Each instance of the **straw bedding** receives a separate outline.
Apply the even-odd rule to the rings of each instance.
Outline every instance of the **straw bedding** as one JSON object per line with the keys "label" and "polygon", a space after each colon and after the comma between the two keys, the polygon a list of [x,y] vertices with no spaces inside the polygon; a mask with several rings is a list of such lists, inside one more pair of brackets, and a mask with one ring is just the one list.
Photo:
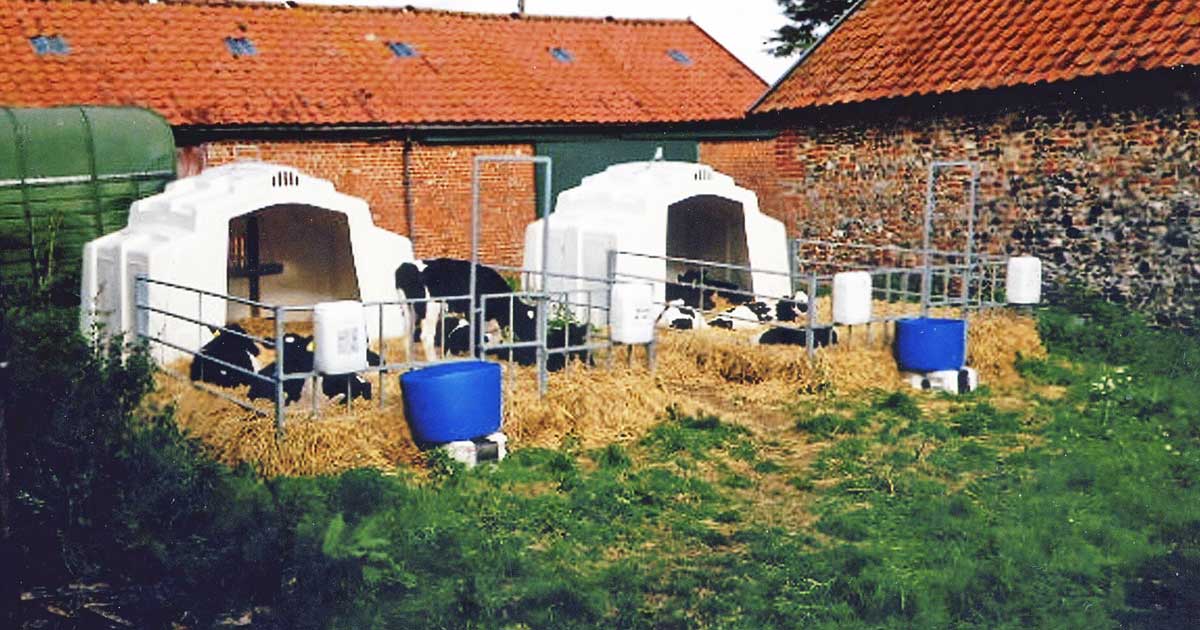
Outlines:
{"label": "straw bedding", "polygon": [[[873,325],[871,331],[839,329],[840,344],[820,350],[812,363],[801,346],[755,346],[752,333],[717,330],[662,332],[658,346],[656,372],[648,372],[640,350],[628,365],[621,352],[614,368],[606,369],[607,357],[596,357],[597,367],[588,370],[577,364],[567,371],[551,374],[547,397],[539,398],[535,369],[505,365],[504,428],[513,448],[536,446],[557,447],[569,439],[586,448],[638,439],[672,404],[687,412],[710,412],[762,431],[771,431],[790,424],[789,406],[812,395],[853,395],[872,389],[893,389],[903,386],[890,349],[892,326]],[[277,441],[273,416],[258,416],[192,387],[189,383],[162,374],[148,405],[161,407],[174,404],[180,428],[199,439],[217,459],[229,464],[250,463],[264,476],[330,474],[365,466],[388,470],[421,462],[424,457],[413,442],[404,418],[398,375],[392,373],[384,378],[386,405],[378,405],[379,378],[370,377],[377,396],[375,401],[356,401],[351,408],[326,403],[319,417],[310,419],[307,401],[288,407],[285,436]],[[995,311],[971,316],[969,362],[980,371],[981,382],[998,388],[1020,385],[1020,378],[1013,366],[1017,356],[1036,357],[1046,354],[1031,318],[1009,312]],[[186,373],[186,363],[174,371]],[[817,310],[827,306],[817,299]]]}

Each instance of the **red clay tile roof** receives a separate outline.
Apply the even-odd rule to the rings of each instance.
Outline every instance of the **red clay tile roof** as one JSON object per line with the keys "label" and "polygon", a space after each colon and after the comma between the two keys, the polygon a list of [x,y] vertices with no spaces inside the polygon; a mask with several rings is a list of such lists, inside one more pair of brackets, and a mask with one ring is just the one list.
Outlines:
{"label": "red clay tile roof", "polygon": [[1053,82],[1090,76],[1200,64],[1200,0],[866,0],[806,56],[752,109],[756,113],[900,97]]}
{"label": "red clay tile roof", "polygon": [[[0,0],[0,104],[26,106],[70,104],[124,104],[151,107],[176,125],[274,125],[523,123],[638,123],[739,119],[766,87],[758,77],[695,24],[685,20],[620,20],[502,16],[402,9],[232,4]],[[58,34],[65,39],[69,54],[35,54],[33,37]],[[225,38],[249,38],[258,54],[234,57]],[[410,45],[418,55],[402,59],[388,49],[388,41]],[[574,59],[570,64],[554,60],[550,48],[564,47]],[[667,51],[681,50],[691,63],[675,62]]]}

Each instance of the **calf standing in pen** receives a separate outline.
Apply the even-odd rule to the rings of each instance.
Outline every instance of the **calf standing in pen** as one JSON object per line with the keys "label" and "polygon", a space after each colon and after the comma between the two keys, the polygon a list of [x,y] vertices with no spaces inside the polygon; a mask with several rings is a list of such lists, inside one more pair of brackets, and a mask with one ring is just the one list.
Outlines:
{"label": "calf standing in pen", "polygon": [[[458,298],[446,301],[446,309],[452,313],[467,315],[470,308],[470,298],[471,292],[470,281],[471,261],[446,258],[436,258],[400,264],[395,273],[395,283],[399,300],[426,300],[430,298]],[[500,327],[512,327],[515,335],[520,329],[533,328],[536,324],[536,308],[510,295],[512,289],[497,271],[484,265],[476,265],[476,281],[475,294],[478,304],[486,299],[486,313],[490,322],[494,322]],[[411,303],[414,325],[413,340],[421,342],[427,361],[437,358],[437,345],[436,332],[443,314],[440,303],[432,301],[420,301]],[[474,327],[477,345],[482,338],[481,327]]]}
{"label": "calf standing in pen", "polygon": [[[442,347],[452,354],[469,352],[470,335],[474,334],[477,347],[490,337],[483,332],[484,324],[510,329],[514,339],[523,342],[537,341],[538,335],[537,307],[511,295],[512,289],[496,270],[484,265],[476,265],[476,303],[484,303],[487,322],[470,321],[475,318],[446,317],[438,304],[431,302],[413,302],[412,307],[416,324],[412,338],[421,342],[427,361],[438,357],[438,348]],[[436,258],[401,264],[396,270],[395,281],[399,299],[447,298],[446,307],[448,311],[465,315],[470,309],[470,300],[461,296],[471,296],[470,279],[472,262],[458,259]],[[567,324],[563,327],[550,327],[547,332],[547,348],[557,348],[584,345],[588,337],[588,326],[579,324]],[[491,350],[486,354],[526,365],[536,364],[536,348],[528,347],[508,350]],[[571,351],[567,357],[562,353],[551,353],[546,361],[549,371],[561,369],[569,358],[586,359],[586,351]]]}

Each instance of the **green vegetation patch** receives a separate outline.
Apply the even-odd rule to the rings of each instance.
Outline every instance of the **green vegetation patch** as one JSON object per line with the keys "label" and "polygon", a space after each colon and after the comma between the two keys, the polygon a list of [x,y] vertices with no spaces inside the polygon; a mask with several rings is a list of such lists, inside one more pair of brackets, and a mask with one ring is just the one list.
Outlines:
{"label": "green vegetation patch", "polygon": [[[1200,365],[1197,339],[1147,329],[1134,317],[1103,307],[1088,312],[1074,303],[1041,317],[1051,357],[1021,365],[1032,391],[1055,387],[1058,396],[1031,396],[1017,407],[986,391],[961,399],[885,392],[860,401],[798,401],[796,427],[766,444],[735,423],[668,410],[664,421],[635,443],[598,448],[519,449],[501,464],[471,470],[433,454],[427,471],[354,471],[332,477],[263,480],[246,467],[235,471],[215,463],[175,427],[169,411],[149,417],[137,410],[151,373],[141,353],[89,346],[76,334],[73,311],[30,307],[16,317],[15,379],[8,417],[16,418],[15,569],[26,585],[59,585],[86,580],[128,586],[132,599],[121,609],[141,627],[206,626],[253,609],[255,627],[320,628],[712,628],[1189,627],[1200,610]],[[828,441],[810,462],[787,454],[817,448],[807,440]]]}

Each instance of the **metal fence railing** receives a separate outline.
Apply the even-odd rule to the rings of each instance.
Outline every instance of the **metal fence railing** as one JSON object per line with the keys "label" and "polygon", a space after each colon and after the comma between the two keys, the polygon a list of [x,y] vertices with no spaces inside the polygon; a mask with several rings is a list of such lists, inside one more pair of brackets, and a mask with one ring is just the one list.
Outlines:
{"label": "metal fence railing", "polygon": [[[715,311],[704,308],[704,295],[711,292],[753,300],[781,300],[802,292],[807,296],[809,305],[804,315],[793,322],[769,321],[770,326],[804,331],[806,351],[812,358],[817,348],[815,331],[835,326],[831,313],[823,317],[814,306],[818,297],[832,294],[834,277],[839,271],[863,271],[871,275],[872,299],[902,306],[885,312],[873,311],[867,327],[868,338],[872,334],[870,324],[880,324],[928,314],[931,309],[958,308],[965,319],[970,312],[1003,306],[1003,285],[1007,259],[1002,257],[891,246],[877,246],[802,239],[795,239],[789,243],[789,269],[784,271],[755,268],[748,265],[618,250],[612,253],[618,260],[611,264],[613,281],[644,281],[664,286],[682,284],[700,298],[693,306],[702,313],[712,315]],[[751,276],[786,278],[789,289],[785,296],[738,288],[707,280],[732,271]],[[697,280],[683,283],[681,277],[657,276],[621,271],[623,258],[637,258],[661,261],[668,268],[687,268]],[[724,313],[722,317],[758,324],[757,317]],[[669,300],[658,300],[658,307],[667,308]]]}
{"label": "metal fence railing", "polygon": [[[740,264],[617,250],[609,251],[606,277],[599,277],[495,265],[497,271],[541,279],[537,289],[475,296],[460,295],[364,302],[368,327],[372,328],[378,359],[359,373],[377,384],[377,403],[382,407],[387,399],[386,379],[390,375],[436,363],[484,358],[536,365],[539,392],[546,394],[551,369],[570,369],[576,361],[591,365],[597,353],[606,352],[611,366],[614,343],[610,328],[613,289],[619,283],[640,282],[663,287],[657,294],[665,298],[667,284],[697,292],[701,314],[714,315],[713,309],[704,309],[704,294],[719,293],[740,302],[792,299],[798,291],[806,294],[808,308],[792,321],[767,321],[767,325],[805,332],[805,352],[813,358],[819,346],[817,331],[835,326],[831,313],[816,309],[817,298],[832,294],[835,273],[844,270],[866,271],[871,277],[873,299],[901,307],[874,311],[866,329],[869,340],[873,325],[926,314],[932,309],[958,308],[963,314],[1004,305],[1005,257],[796,239],[789,244],[788,270],[768,270]],[[324,376],[313,370],[287,371],[285,336],[288,322],[310,318],[316,305],[279,305],[197,289],[138,275],[135,284],[137,338],[180,357],[214,362],[271,391],[272,410],[232,395],[228,391],[198,383],[200,388],[261,415],[274,415],[278,432],[282,435],[288,413],[285,388],[300,379],[313,387],[311,415],[319,413],[317,383]],[[251,371],[203,353],[211,330],[234,335],[275,352],[274,369]],[[467,320],[470,334],[468,351],[455,355],[447,345],[449,335],[422,339],[423,352],[418,353],[413,335],[416,305],[440,310],[439,322],[450,312]],[[258,308],[271,322],[273,337],[259,336],[230,327],[224,320],[229,303]],[[747,278],[770,279],[769,286],[786,288],[785,294],[776,295],[719,281],[733,272]],[[663,262],[662,269],[689,270],[690,280],[644,272],[647,266],[626,264],[631,258]],[[759,318],[731,312],[719,316],[759,325]],[[493,321],[508,321],[508,327],[491,334],[485,329]],[[528,334],[529,324],[519,318],[533,318],[533,335]],[[668,306],[668,299],[656,299],[660,311]],[[473,314],[461,313],[464,304],[473,305]],[[653,365],[654,343],[647,352]],[[421,331],[423,335],[438,335],[433,329]],[[184,325],[169,328],[167,319]],[[387,334],[400,329],[406,334]]]}
{"label": "metal fence railing", "polygon": [[[369,378],[377,385],[375,401],[381,407],[387,402],[386,376],[438,363],[471,360],[474,356],[499,360],[505,358],[536,366],[539,392],[547,393],[549,368],[557,362],[562,369],[570,369],[574,357],[591,364],[593,353],[611,349],[611,338],[606,329],[593,320],[592,313],[608,311],[608,302],[595,303],[589,298],[574,300],[571,291],[516,291],[478,296],[475,318],[454,307],[471,301],[471,295],[444,296],[364,302],[367,324],[373,328],[378,359],[356,374]],[[251,398],[240,398],[226,390],[200,382],[193,382],[200,389],[260,415],[275,417],[278,434],[283,434],[289,412],[285,392],[288,383],[306,380],[311,387],[311,416],[320,413],[318,379],[326,376],[313,370],[287,371],[287,322],[310,319],[316,305],[279,305],[198,289],[139,275],[135,280],[135,329],[137,338],[168,356],[209,362],[244,377],[247,382],[271,389],[274,409],[265,409]],[[233,335],[274,352],[274,369],[250,370],[203,352],[213,333]],[[422,337],[423,352],[418,353],[413,333],[416,329],[414,307],[419,304],[438,307],[441,323],[457,317],[467,318],[472,346],[465,353],[453,354],[447,346],[449,335],[434,329],[422,329],[420,334],[435,337],[434,344]],[[258,308],[273,327],[273,338],[251,334],[226,323],[224,314],[229,303]],[[487,310],[498,304],[507,305],[510,329],[488,336],[483,329],[499,314]],[[535,314],[533,338],[521,338],[511,324],[530,311]],[[191,380],[170,367],[171,361],[161,360],[162,370],[173,377]],[[385,333],[396,330],[407,331],[398,338]],[[407,322],[391,322],[388,317],[405,317]],[[579,320],[572,315],[576,309],[584,315]],[[582,334],[582,340],[573,337],[572,331]],[[561,338],[553,332],[562,329]],[[183,325],[168,325],[169,320]]]}

